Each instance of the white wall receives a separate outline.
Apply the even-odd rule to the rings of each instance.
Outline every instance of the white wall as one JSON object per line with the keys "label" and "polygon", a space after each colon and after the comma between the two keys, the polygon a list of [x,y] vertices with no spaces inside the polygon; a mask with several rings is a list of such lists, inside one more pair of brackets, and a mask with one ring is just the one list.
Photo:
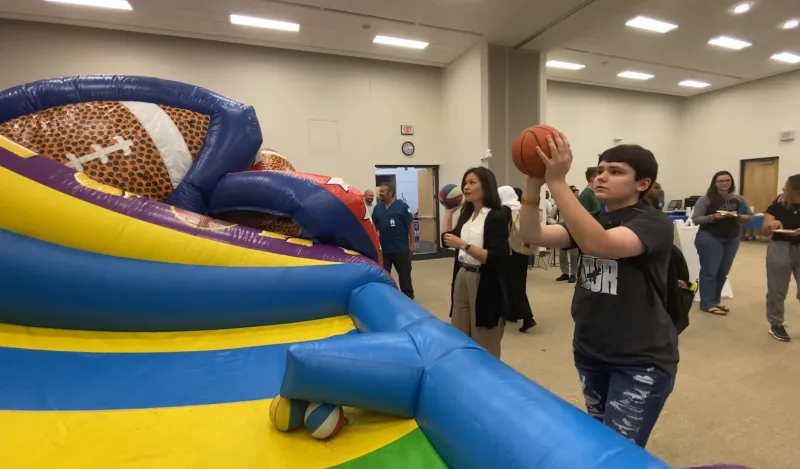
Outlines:
{"label": "white wall", "polygon": [[779,156],[779,189],[788,176],[800,173],[800,141],[784,143],[779,141],[779,131],[796,130],[800,139],[800,71],[798,71],[701,95],[687,100],[683,107],[682,122],[679,135],[683,146],[678,165],[681,177],[675,185],[685,193],[701,194],[707,188],[713,174],[720,170],[727,170],[734,174],[737,181],[740,177],[740,159]]}
{"label": "white wall", "polygon": [[[94,29],[0,20],[0,51],[4,65],[0,70],[0,89],[40,79],[85,74],[127,74],[153,76],[181,81],[205,87],[226,96],[255,106],[264,134],[264,144],[285,154],[299,171],[342,177],[361,190],[374,187],[374,164],[444,164],[441,111],[442,71],[438,68],[213,42]],[[314,152],[309,149],[309,120],[338,121],[338,151]],[[416,151],[412,158],[403,157],[400,144],[407,139],[414,140]],[[402,124],[415,125],[415,135],[409,138],[399,135]]]}
{"label": "white wall", "polygon": [[488,50],[486,44],[479,44],[471,49],[450,65],[443,72],[441,86],[441,116],[443,124],[442,155],[443,165],[440,172],[440,186],[450,183],[460,185],[464,171],[470,167],[479,166],[488,146],[488,108],[487,67],[486,63]]}
{"label": "white wall", "polygon": [[681,107],[683,99],[677,97],[551,81],[547,83],[547,123],[568,135],[575,159],[567,181],[581,189],[586,185],[584,174],[586,168],[597,164],[598,154],[618,144],[613,139],[619,137],[623,139],[620,143],[641,145],[654,153],[659,164],[659,180],[664,188],[667,199],[682,197],[682,185],[678,162],[682,151],[678,137],[681,123]]}

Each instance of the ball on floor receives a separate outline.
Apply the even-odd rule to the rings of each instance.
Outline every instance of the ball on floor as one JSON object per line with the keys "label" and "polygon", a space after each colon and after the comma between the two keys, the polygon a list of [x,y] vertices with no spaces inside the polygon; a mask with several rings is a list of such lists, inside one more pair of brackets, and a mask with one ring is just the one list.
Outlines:
{"label": "ball on floor", "polygon": [[456,208],[463,202],[463,195],[461,190],[456,184],[446,184],[439,192],[438,198],[440,203],[448,209]]}
{"label": "ball on floor", "polygon": [[344,423],[344,414],[343,409],[339,406],[331,404],[317,403],[312,403],[308,405],[305,414],[305,428],[313,437],[322,440],[331,438],[339,432]]}
{"label": "ball on floor", "polygon": [[277,429],[285,432],[294,430],[303,425],[305,413],[308,406],[308,402],[300,400],[290,399],[277,395],[272,401],[270,405],[269,414],[270,419]]}

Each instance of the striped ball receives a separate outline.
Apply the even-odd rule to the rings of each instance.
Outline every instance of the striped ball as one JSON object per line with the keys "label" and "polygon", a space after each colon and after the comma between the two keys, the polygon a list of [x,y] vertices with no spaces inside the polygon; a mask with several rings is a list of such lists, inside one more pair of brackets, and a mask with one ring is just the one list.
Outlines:
{"label": "striped ball", "polygon": [[286,432],[294,430],[302,426],[305,412],[309,402],[304,401],[284,398],[279,395],[271,401],[269,415],[271,422],[275,425],[278,430]]}
{"label": "striped ball", "polygon": [[336,435],[344,424],[344,413],[341,407],[336,405],[320,403],[312,403],[308,405],[305,414],[305,429],[315,438],[323,440],[331,438]]}
{"label": "striped ball", "polygon": [[448,209],[458,207],[461,203],[463,199],[462,191],[457,185],[453,184],[447,184],[440,190],[439,195],[439,199],[440,203]]}

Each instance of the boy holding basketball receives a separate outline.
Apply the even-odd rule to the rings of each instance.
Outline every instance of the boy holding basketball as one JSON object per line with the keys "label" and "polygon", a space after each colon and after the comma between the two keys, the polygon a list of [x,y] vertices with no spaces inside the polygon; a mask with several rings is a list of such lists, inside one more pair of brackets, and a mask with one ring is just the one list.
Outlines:
{"label": "boy holding basketball", "polygon": [[[622,145],[608,150],[600,155],[594,193],[606,208],[605,212],[593,215],[574,196],[565,180],[572,163],[572,153],[566,136],[556,131],[546,138],[550,158],[540,148],[536,150],[544,164],[544,177],[528,177],[521,212],[521,228],[524,241],[534,245],[565,249],[576,247],[580,249],[579,274],[571,308],[575,326],[573,343],[574,357],[589,414],[644,448],[674,384],[678,360],[677,331],[657,292],[667,290],[667,274],[673,242],[673,227],[666,215],[644,203],[642,198],[656,179],[658,166],[652,152],[636,145]],[[563,219],[560,225],[541,226],[539,218],[538,206],[541,189],[545,182],[556,201]]]}

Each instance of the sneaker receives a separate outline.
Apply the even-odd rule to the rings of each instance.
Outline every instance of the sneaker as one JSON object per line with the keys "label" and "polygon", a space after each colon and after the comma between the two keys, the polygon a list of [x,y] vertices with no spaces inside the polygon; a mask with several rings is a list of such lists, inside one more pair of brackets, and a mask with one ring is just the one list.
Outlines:
{"label": "sneaker", "polygon": [[570,277],[569,275],[568,282],[571,284],[573,284],[577,282],[577,279],[575,275],[571,275]]}
{"label": "sneaker", "polygon": [[785,329],[785,325],[774,325],[770,327],[769,332],[776,340],[787,342],[791,340],[791,339]]}
{"label": "sneaker", "polygon": [[556,278],[556,281],[561,282],[566,281],[570,279],[570,276],[566,274],[562,274],[562,275]]}

